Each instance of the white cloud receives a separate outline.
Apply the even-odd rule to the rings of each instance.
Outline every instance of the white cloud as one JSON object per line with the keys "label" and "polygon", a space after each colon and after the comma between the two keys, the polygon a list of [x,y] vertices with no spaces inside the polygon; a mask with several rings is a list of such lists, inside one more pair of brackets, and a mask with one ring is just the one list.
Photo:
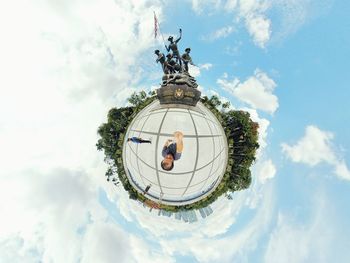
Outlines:
{"label": "white cloud", "polygon": [[273,0],[273,8],[279,15],[280,20],[279,23],[274,24],[274,32],[272,35],[272,41],[278,41],[282,40],[298,31],[304,24],[312,20],[328,11],[332,5],[334,1],[332,0],[321,0],[317,1],[307,0]]}
{"label": "white cloud", "polygon": [[217,84],[218,84],[225,90],[233,94],[236,88],[239,84],[240,82],[238,78],[234,78],[232,81],[228,81],[227,78],[228,78],[228,74],[226,73],[224,73],[223,78],[217,80]]}
{"label": "white cloud", "polygon": [[223,1],[202,1],[192,0],[192,6],[194,11],[199,14],[202,14],[204,10],[210,11],[229,12],[233,14],[234,18],[234,23],[231,25],[227,25],[204,37],[204,39],[211,41],[221,38],[226,37],[234,31],[235,24],[242,20],[244,21],[246,29],[251,36],[255,44],[263,49],[271,38],[271,20],[265,15],[270,6],[271,2],[266,0],[229,0],[225,2]]}
{"label": "white cloud", "polygon": [[329,197],[324,193],[319,193],[313,197],[314,201],[308,207],[309,215],[306,220],[297,217],[298,212],[279,212],[276,227],[271,232],[264,258],[265,262],[327,262],[335,261],[340,262],[346,262],[349,257],[349,253],[347,243],[349,229],[333,223],[340,221],[336,217],[335,208],[332,202],[329,201]]}
{"label": "white cloud", "polygon": [[260,0],[252,0],[248,1],[240,0],[239,2],[238,9],[239,17],[244,19],[246,27],[249,33],[252,37],[255,44],[260,47],[264,48],[266,44],[270,39],[271,33],[271,19],[267,18],[266,13],[270,6],[270,1]]}
{"label": "white cloud", "polygon": [[[13,1],[0,11],[0,27],[3,37],[7,39],[0,51],[0,69],[3,73],[1,80],[0,112],[1,116],[0,141],[1,146],[0,203],[0,258],[6,262],[75,262],[81,258],[85,260],[110,262],[117,257],[119,261],[124,254],[126,262],[137,262],[136,254],[148,254],[150,249],[147,243],[136,250],[130,249],[136,240],[132,234],[123,232],[117,224],[106,224],[108,213],[98,201],[98,189],[107,187],[103,175],[105,171],[102,154],[96,151],[97,127],[106,120],[106,113],[111,106],[124,104],[126,97],[137,87],[142,76],[142,63],[134,63],[141,60],[144,52],[154,45],[152,36],[153,22],[152,10],[156,10],[161,17],[161,1],[109,1],[102,3],[95,1],[87,2],[78,0],[69,2],[27,2],[17,3]],[[160,262],[170,262],[169,258],[151,253]],[[113,246],[120,244],[120,251]]]}
{"label": "white cloud", "polygon": [[307,126],[304,137],[301,138],[294,146],[290,146],[284,143],[282,145],[282,151],[294,162],[299,162],[314,166],[318,164],[323,161],[326,162],[335,162],[335,156],[331,147],[330,142],[334,136],[332,133],[320,130],[317,126]]}
{"label": "white cloud", "polygon": [[276,168],[271,159],[269,159],[267,160],[262,162],[260,166],[259,167],[257,175],[258,176],[258,180],[263,184],[270,179],[271,179],[275,176],[276,172]]}
{"label": "white cloud", "polygon": [[149,242],[154,242],[154,240],[142,240],[142,239],[135,236],[131,236],[130,241],[130,245],[132,248],[132,253],[134,256],[136,262],[149,263],[171,263],[176,262],[175,258],[172,256],[163,251],[163,249],[157,250],[152,247],[147,243]]}
{"label": "white cloud", "polygon": [[[46,81],[47,89],[57,87],[80,99],[88,94],[93,93],[105,99],[115,95],[124,88],[136,85],[142,76],[142,63],[135,63],[141,61],[144,52],[154,45],[154,41],[152,37],[153,23],[153,17],[148,10],[155,10],[161,15],[161,4],[157,1],[138,1],[134,2],[124,1],[115,2],[110,0],[103,3],[91,1],[88,4],[78,0],[73,2],[56,4],[43,2],[31,5],[23,4],[21,10],[16,9],[16,4],[10,5],[16,12],[5,12],[1,17],[1,24],[9,24],[13,25],[13,32],[4,31],[11,36],[9,49],[14,49],[21,62],[19,67],[16,59],[5,53],[2,62],[10,73],[6,78],[11,86],[25,87],[28,79],[38,81]],[[18,80],[13,78],[22,68],[26,69],[22,78]],[[22,38],[26,38],[26,46],[22,42]],[[14,32],[25,32],[22,34],[12,34]]]}
{"label": "white cloud", "polygon": [[[233,23],[225,26],[203,38],[209,40],[213,40],[226,36],[231,33],[238,23],[242,21],[256,46],[263,48],[271,41],[279,41],[294,33],[307,22],[323,14],[329,10],[334,1],[330,0],[322,0],[318,1],[306,0],[250,0],[204,1],[192,0],[192,6],[195,12],[199,14],[203,14],[204,10],[208,12],[230,12],[233,16]],[[279,22],[273,24],[274,31],[272,33],[272,23],[269,12],[277,15],[275,20]]]}
{"label": "white cloud", "polygon": [[189,68],[189,72],[191,76],[196,77],[200,76],[201,72],[201,69],[208,70],[212,67],[212,64],[210,63],[204,63],[206,64],[194,65],[188,64]]}
{"label": "white cloud", "polygon": [[255,109],[259,109],[270,113],[274,113],[277,109],[279,105],[278,102],[278,98],[272,93],[277,85],[267,74],[258,69],[256,69],[253,76],[249,77],[246,81],[242,82],[237,78],[230,81],[225,78],[218,79],[217,82],[223,89],[229,92],[236,97],[251,106]]}
{"label": "white cloud", "polygon": [[33,244],[28,245],[24,240],[24,239],[18,236],[13,236],[3,240],[0,237],[0,253],[1,261],[4,262],[20,263],[23,262],[33,263],[41,261],[41,255],[37,251],[37,245]]}
{"label": "white cloud", "polygon": [[344,160],[338,160],[335,164],[335,172],[339,177],[343,179],[350,180],[350,171],[346,164]]}
{"label": "white cloud", "polygon": [[223,27],[215,31],[213,35],[214,40],[220,38],[225,38],[229,35],[234,31],[234,28],[231,26],[226,26],[224,27]]}
{"label": "white cloud", "polygon": [[[244,228],[238,230],[232,235],[218,237],[214,238],[198,235],[192,235],[192,236],[180,239],[163,239],[160,241],[164,249],[171,255],[178,251],[185,255],[192,255],[200,262],[232,262],[232,260],[237,261],[244,261],[246,253],[254,250],[262,234],[266,231],[271,219],[273,207],[273,200],[271,193],[272,188],[269,187],[265,189],[263,200],[256,212],[255,216],[250,220]],[[211,227],[220,227],[220,224],[213,222]]]}
{"label": "white cloud", "polygon": [[270,39],[271,31],[271,21],[264,16],[260,15],[259,16],[255,16],[249,17],[246,18],[246,26],[248,31],[253,38],[255,44],[262,48],[264,48],[266,44]]}
{"label": "white cloud", "polygon": [[196,66],[190,64],[188,65],[189,67],[189,71],[190,75],[196,78],[196,77],[200,76],[200,68]]}
{"label": "white cloud", "polygon": [[204,64],[200,64],[199,67],[205,69],[205,70],[209,70],[213,65],[210,63],[206,63]]}
{"label": "white cloud", "polygon": [[204,1],[196,0],[192,0],[192,8],[197,14],[201,14],[204,10],[204,9],[208,8],[213,9],[211,8],[218,9],[219,9],[221,5],[222,0],[210,0]]}
{"label": "white cloud", "polygon": [[111,223],[100,222],[89,226],[86,232],[85,237],[83,241],[83,245],[82,249],[83,253],[81,260],[82,263],[90,263],[119,262],[137,262],[130,258],[130,251],[132,250],[132,246],[128,234],[123,231],[115,224]]}
{"label": "white cloud", "polygon": [[225,26],[223,27],[222,27],[213,32],[208,35],[202,37],[203,40],[212,41],[214,41],[221,38],[225,38],[229,36],[233,31],[234,33],[234,27],[232,26]]}
{"label": "white cloud", "polygon": [[318,127],[311,125],[306,127],[305,135],[298,141],[295,145],[291,146],[285,143],[281,143],[282,152],[286,154],[293,162],[303,163],[312,166],[314,166],[322,162],[327,163],[333,166],[336,175],[340,178],[350,180],[350,172],[345,162],[342,158],[338,157],[333,147],[332,142],[334,135],[329,132],[320,130]]}
{"label": "white cloud", "polygon": [[233,10],[237,7],[239,1],[237,0],[227,0],[225,4],[225,9],[232,11]]}
{"label": "white cloud", "polygon": [[271,234],[271,238],[269,243],[265,257],[265,262],[280,262],[280,260],[284,260],[286,262],[303,262],[307,261],[310,251],[310,247],[312,244],[309,236],[304,232],[307,232],[308,227],[304,226],[299,226],[288,223],[288,219],[281,215],[279,215],[277,229]]}
{"label": "white cloud", "polygon": [[29,247],[35,248],[35,252],[47,261],[55,260],[58,261],[73,262],[80,254],[80,248],[81,236],[76,233],[78,229],[88,223],[89,217],[93,218],[104,218],[106,214],[101,210],[97,202],[96,195],[96,190],[91,180],[84,172],[71,171],[64,169],[57,169],[45,174],[41,174],[37,171],[33,171],[28,170],[19,175],[13,175],[7,179],[2,179],[1,188],[1,205],[4,209],[0,210],[0,222],[2,226],[0,235],[3,242],[11,242],[14,238],[22,240],[22,248]]}
{"label": "white cloud", "polygon": [[[6,262],[76,262],[78,258],[83,262],[139,262],[140,256],[144,255],[151,259],[156,259],[152,262],[172,262],[171,258],[165,254],[160,254],[151,250],[149,244],[132,234],[128,233],[118,225],[108,219],[108,212],[98,203],[98,187],[101,186],[100,179],[95,180],[93,172],[71,171],[64,169],[57,169],[45,174],[39,174],[35,171],[26,171],[22,174],[3,179],[0,185],[1,196],[0,203],[1,208],[0,215],[0,222],[2,226],[0,230],[0,258]],[[103,179],[103,169],[100,169],[97,174],[99,178]],[[150,262],[146,259],[142,262]]]}

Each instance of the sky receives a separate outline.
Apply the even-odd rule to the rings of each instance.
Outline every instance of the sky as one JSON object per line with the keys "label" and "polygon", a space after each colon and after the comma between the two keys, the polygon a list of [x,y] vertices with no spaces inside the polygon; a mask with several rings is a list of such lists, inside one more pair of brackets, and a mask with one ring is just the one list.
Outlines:
{"label": "sky", "polygon": [[[0,164],[0,262],[292,262],[350,262],[350,206],[350,138],[350,112],[346,106],[350,97],[349,84],[350,33],[349,2],[340,0],[211,0],[149,1],[123,0],[19,1],[1,2],[0,15]],[[192,224],[161,216],[130,200],[124,190],[106,182],[104,175],[106,168],[103,153],[96,150],[97,127],[105,121],[109,108],[128,105],[126,100],[133,91],[158,89],[162,72],[155,60],[154,49],[165,51],[162,37],[178,36],[179,27],[184,31],[179,43],[180,53],[189,46],[195,66],[189,68],[204,95],[217,95],[224,101],[230,101],[233,109],[250,111],[251,118],[259,123],[259,151],[252,169],[253,182],[248,190],[235,192],[231,201],[223,197],[213,204],[213,214]],[[157,14],[161,32],[155,40],[153,11]]]}

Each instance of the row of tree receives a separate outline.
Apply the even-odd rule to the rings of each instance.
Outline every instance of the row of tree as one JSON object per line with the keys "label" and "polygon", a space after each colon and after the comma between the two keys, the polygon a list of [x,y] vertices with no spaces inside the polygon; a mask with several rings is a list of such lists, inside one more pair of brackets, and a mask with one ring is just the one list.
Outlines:
{"label": "row of tree", "polygon": [[[161,209],[175,212],[182,209],[187,210],[203,208],[215,201],[218,197],[224,194],[229,197],[229,193],[248,188],[251,183],[251,177],[250,166],[254,162],[256,151],[259,147],[258,140],[258,124],[252,121],[248,112],[243,111],[227,110],[230,106],[230,102],[222,103],[217,96],[208,97],[204,96],[200,101],[215,115],[222,125],[226,134],[229,148],[228,155],[228,162],[224,176],[218,187],[207,197],[195,203],[189,205],[178,207],[179,206],[160,205]],[[147,200],[144,195],[138,193],[130,183],[126,175],[122,159],[122,150],[126,129],[136,115],[145,107],[156,99],[155,92],[147,94],[143,91],[141,92],[132,94],[128,100],[131,106],[111,109],[108,114],[108,121],[98,128],[98,133],[101,137],[96,144],[98,150],[103,150],[105,154],[105,160],[108,165],[106,176],[108,181],[112,181],[116,186],[120,181],[124,188],[128,192],[131,199],[137,199],[143,202]]]}
{"label": "row of tree", "polygon": [[217,96],[214,95],[209,98],[205,96],[201,98],[201,102],[214,114],[222,125],[226,135],[229,149],[228,152],[228,162],[225,173],[222,180],[216,189],[207,197],[193,204],[182,207],[187,210],[205,207],[212,203],[219,197],[224,194],[228,199],[232,199],[230,193],[248,188],[252,181],[250,168],[255,159],[256,150],[259,148],[258,139],[258,123],[252,121],[248,112],[243,111],[229,110],[230,104],[229,102],[222,103]]}
{"label": "row of tree", "polygon": [[125,134],[128,126],[136,115],[145,107],[156,99],[155,92],[151,92],[147,94],[143,91],[139,93],[133,93],[128,100],[131,106],[110,109],[108,113],[107,122],[102,124],[98,129],[98,134],[101,136],[96,145],[96,146],[99,151],[104,151],[105,157],[105,162],[109,165],[105,174],[107,181],[112,181],[116,186],[121,182],[125,190],[129,193],[129,197],[134,200],[139,199],[143,201],[145,196],[139,194],[130,183],[126,175],[122,159],[122,151]]}

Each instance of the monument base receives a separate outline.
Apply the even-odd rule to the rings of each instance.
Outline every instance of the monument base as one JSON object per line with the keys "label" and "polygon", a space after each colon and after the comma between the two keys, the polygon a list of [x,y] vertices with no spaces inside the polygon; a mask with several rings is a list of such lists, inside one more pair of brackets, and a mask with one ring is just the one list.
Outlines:
{"label": "monument base", "polygon": [[188,74],[181,73],[179,74],[167,74],[163,76],[163,83],[161,88],[157,89],[157,96],[161,104],[182,104],[192,106],[196,105],[200,98],[201,92],[197,88],[198,86],[194,78]]}
{"label": "monument base", "polygon": [[182,85],[170,84],[166,86],[158,89],[157,90],[157,96],[160,102],[160,104],[183,104],[191,106],[195,106],[199,100],[200,98],[201,93],[198,89],[191,88],[186,85]]}

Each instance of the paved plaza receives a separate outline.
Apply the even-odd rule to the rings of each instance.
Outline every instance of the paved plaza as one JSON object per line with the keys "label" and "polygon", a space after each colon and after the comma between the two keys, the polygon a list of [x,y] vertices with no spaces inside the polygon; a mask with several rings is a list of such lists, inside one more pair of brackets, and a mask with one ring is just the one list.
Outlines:
{"label": "paved plaza", "polygon": [[[149,190],[145,195],[149,199],[171,205],[180,205],[189,204],[198,201],[212,192],[219,183],[226,168],[227,158],[227,146],[226,137],[220,123],[216,118],[204,105],[199,102],[196,107],[180,105],[160,105],[158,99],[141,111],[128,128],[124,141],[123,152],[123,160],[128,178],[137,191],[142,193],[146,187],[150,186]],[[163,170],[160,165],[163,158],[161,153],[166,140],[173,138],[174,131],[181,131],[184,136],[183,142],[184,146],[181,158],[174,162],[174,168],[170,171]],[[151,140],[152,144],[146,143],[139,144],[125,141],[131,137],[139,137],[146,140]]]}

